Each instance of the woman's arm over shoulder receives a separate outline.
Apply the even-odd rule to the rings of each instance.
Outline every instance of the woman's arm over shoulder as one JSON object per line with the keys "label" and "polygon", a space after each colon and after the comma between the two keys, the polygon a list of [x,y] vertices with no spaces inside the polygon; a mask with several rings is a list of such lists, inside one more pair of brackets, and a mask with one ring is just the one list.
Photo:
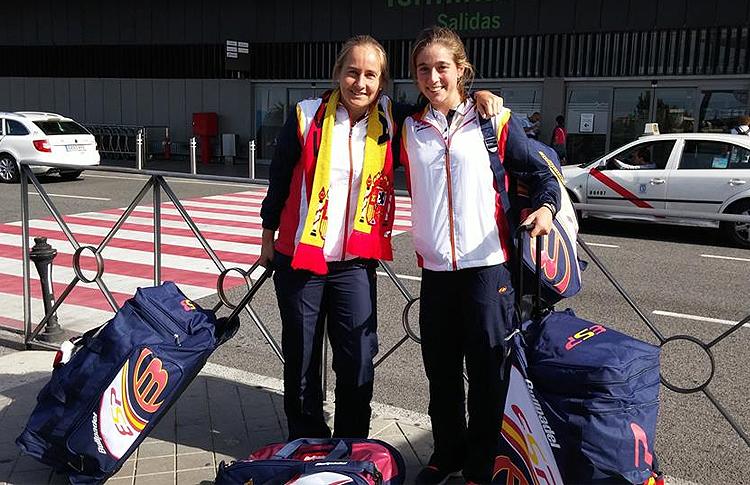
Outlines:
{"label": "woman's arm over shoulder", "polygon": [[297,109],[291,109],[286,122],[279,134],[275,151],[269,170],[269,185],[267,193],[261,207],[261,215],[263,228],[274,230],[278,228],[282,210],[288,197],[294,168],[301,158],[302,149],[299,132],[297,113]]}
{"label": "woman's arm over shoulder", "polygon": [[520,121],[512,115],[504,129],[508,130],[506,140],[504,166],[522,180],[530,186],[533,208],[538,208],[546,203],[550,204],[555,208],[555,212],[560,209],[560,185],[549,164],[553,163],[547,152],[547,148],[552,153],[552,149],[535,140],[529,139],[526,135]]}

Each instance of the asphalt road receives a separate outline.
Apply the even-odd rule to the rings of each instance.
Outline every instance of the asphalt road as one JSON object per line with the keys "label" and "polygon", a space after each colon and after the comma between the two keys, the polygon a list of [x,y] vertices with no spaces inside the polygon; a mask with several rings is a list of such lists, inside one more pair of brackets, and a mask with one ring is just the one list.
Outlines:
{"label": "asphalt road", "polygon": [[[582,227],[582,237],[664,337],[686,333],[709,343],[731,328],[726,322],[736,322],[750,313],[750,251],[727,247],[712,230],[595,221]],[[741,439],[703,393],[680,395],[663,387],[656,452],[667,474],[699,483],[750,483],[750,447]],[[750,370],[747,366],[750,328],[740,328],[712,347],[716,365],[708,390],[746,431],[750,433]],[[584,275],[584,290],[577,296],[557,306],[573,308],[579,316],[655,343],[657,339],[587,255],[581,254],[590,264]],[[53,196],[57,208],[65,214],[127,206],[144,182],[136,177],[101,173],[87,173],[84,179],[62,183],[53,178],[43,179],[45,189]],[[377,368],[375,401],[425,413],[427,409],[427,389],[418,344],[408,340]],[[247,317],[237,336],[212,355],[212,362],[274,377],[282,377],[282,365]],[[683,341],[669,344],[663,348],[663,375],[672,382],[689,388],[706,379],[710,372],[709,357],[696,346]],[[405,336],[400,319],[405,300],[388,277],[378,277],[380,356]],[[242,184],[207,184],[170,179],[170,184],[181,198],[236,192],[248,188]],[[252,305],[276,338],[280,336],[279,320],[271,282],[262,288]],[[396,274],[419,278],[409,234],[395,238],[396,260],[391,264]],[[0,189],[0,223],[20,220],[19,185],[8,185]],[[30,196],[31,218],[50,215],[36,195]],[[419,295],[419,280],[405,279],[404,284],[413,295]],[[215,296],[199,301],[206,307],[216,303]],[[416,326],[418,311],[417,304],[409,316]],[[329,374],[329,390],[333,390],[333,373]],[[239,299],[240,288],[229,293]]]}

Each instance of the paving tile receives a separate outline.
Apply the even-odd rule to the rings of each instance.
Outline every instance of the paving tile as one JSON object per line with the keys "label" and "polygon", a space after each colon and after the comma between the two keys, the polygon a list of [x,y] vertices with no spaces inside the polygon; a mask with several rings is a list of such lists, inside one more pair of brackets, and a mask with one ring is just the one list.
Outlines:
{"label": "paving tile", "polygon": [[430,457],[433,451],[433,440],[431,430],[425,428],[399,422],[398,426],[406,437],[419,459],[421,463],[426,464]]}
{"label": "paving tile", "polygon": [[9,483],[16,484],[47,484],[52,473],[51,468],[46,470],[24,471],[13,471],[8,480]]}
{"label": "paving tile", "polygon": [[177,484],[181,485],[186,484],[212,485],[217,473],[213,467],[206,468],[197,470],[182,471],[177,473]]}
{"label": "paving tile", "polygon": [[51,469],[49,466],[42,463],[31,457],[26,455],[21,455],[23,456],[19,456],[15,463],[13,470],[15,474],[15,472],[23,472],[43,470],[49,471]]}
{"label": "paving tile", "polygon": [[0,483],[7,481],[10,475],[13,466],[13,462],[6,462],[4,463],[0,463]]}
{"label": "paving tile", "polygon": [[[9,442],[4,441],[0,443],[0,464],[8,462],[13,462],[20,455],[20,451],[13,441]],[[5,429],[0,427],[3,431]]]}
{"label": "paving tile", "polygon": [[241,390],[239,396],[242,412],[247,421],[273,422],[278,423],[279,417],[270,396],[266,393],[255,393]]}
{"label": "paving tile", "polygon": [[248,453],[238,455],[228,454],[224,454],[216,453],[214,457],[217,469],[221,461],[228,465],[235,461],[246,458],[251,452],[246,452]]}
{"label": "paving tile", "polygon": [[217,432],[215,429],[213,436],[213,451],[218,452],[229,452],[229,450],[234,450],[238,449],[243,450],[248,450],[251,441],[241,429],[238,434],[234,431]]}
{"label": "paving tile", "polygon": [[[112,478],[111,478],[106,481],[107,485],[130,485],[134,482],[132,477],[114,477]],[[147,482],[143,481],[145,482],[140,482],[145,484]]]}
{"label": "paving tile", "polygon": [[175,453],[175,446],[173,442],[159,441],[158,442],[142,443],[138,450],[138,459],[139,461],[144,458],[166,456],[173,456]]}
{"label": "paving tile", "polygon": [[53,472],[50,478],[48,485],[68,485],[69,481],[66,475],[62,473],[57,473]]}
{"label": "paving tile", "polygon": [[209,467],[214,468],[214,455],[210,452],[200,452],[202,453],[197,453],[178,455],[177,458],[177,471],[198,468]]}
{"label": "paving tile", "polygon": [[[136,476],[133,482],[137,485],[174,485],[176,484],[174,471],[169,473],[165,473],[153,474],[141,476]],[[182,485],[181,483],[178,485]]]}
{"label": "paving tile", "polygon": [[121,468],[112,478],[117,478],[132,477],[134,473],[135,467],[135,460],[131,461],[126,461]]}
{"label": "paving tile", "polygon": [[177,455],[199,453],[207,451],[211,451],[210,447],[206,449],[199,447],[190,446],[185,444],[177,443]]}
{"label": "paving tile", "polygon": [[207,451],[211,451],[213,448],[212,434],[210,429],[208,426],[202,425],[180,426],[178,424],[176,431],[176,441],[178,446],[183,445],[192,448],[198,448]]}
{"label": "paving tile", "polygon": [[8,403],[4,409],[3,419],[7,419],[13,417],[22,417],[27,418],[31,411],[33,410],[37,403],[36,398],[36,392],[32,395],[24,396],[12,399],[12,402]]}
{"label": "paving tile", "polygon": [[252,451],[269,444],[286,441],[286,433],[280,429],[276,428],[277,429],[269,429],[257,432],[258,433],[251,433],[250,438],[250,447],[247,453],[248,454]]}
{"label": "paving tile", "polygon": [[146,458],[146,459],[139,457],[136,466],[136,476],[166,472],[175,472],[174,456],[169,457],[157,458]]}

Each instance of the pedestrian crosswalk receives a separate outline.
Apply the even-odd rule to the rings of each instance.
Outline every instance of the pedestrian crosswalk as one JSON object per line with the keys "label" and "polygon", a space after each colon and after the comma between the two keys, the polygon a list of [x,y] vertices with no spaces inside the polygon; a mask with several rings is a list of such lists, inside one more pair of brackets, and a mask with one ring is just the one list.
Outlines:
{"label": "pedestrian crosswalk", "polygon": [[[242,192],[208,196],[180,201],[224,267],[248,269],[260,254],[261,232],[260,205],[265,195],[265,188],[258,187]],[[139,204],[102,251],[104,271],[102,278],[118,305],[130,298],[138,287],[153,285],[154,263],[153,206]],[[219,269],[170,200],[160,205],[161,280],[174,280],[188,297],[196,299],[215,294]],[[0,223],[0,327],[23,328],[23,303],[22,222]],[[68,330],[82,332],[111,318],[114,312],[96,284],[79,282],[57,311],[59,322]],[[53,217],[30,220],[30,237],[47,237],[47,242],[57,250],[52,272],[55,296],[60,295],[75,276],[72,261],[75,250]],[[69,215],[63,218],[79,245],[97,247],[126,209],[117,208]],[[410,199],[397,196],[397,203],[394,236],[410,229]],[[41,321],[44,314],[39,278],[32,264],[32,326]],[[95,274],[96,264],[91,251],[82,251],[81,264],[84,275],[90,278]],[[245,283],[237,273],[230,273],[225,280],[225,289]]]}

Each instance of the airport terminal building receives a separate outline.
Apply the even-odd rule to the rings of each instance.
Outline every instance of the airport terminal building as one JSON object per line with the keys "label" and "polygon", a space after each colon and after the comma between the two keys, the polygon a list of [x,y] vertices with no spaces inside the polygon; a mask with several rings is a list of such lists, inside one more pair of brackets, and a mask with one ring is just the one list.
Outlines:
{"label": "airport terminal building", "polygon": [[568,152],[572,163],[588,160],[639,136],[645,122],[658,122],[662,132],[700,131],[727,132],[738,116],[750,114],[750,0],[183,0],[134,0],[127,3],[85,0],[0,3],[0,111],[53,111],[70,116],[87,125],[109,125],[170,127],[170,138],[178,147],[193,135],[193,113],[218,113],[218,134],[237,134],[237,156],[247,156],[249,139],[256,139],[259,159],[270,159],[277,134],[291,105],[331,87],[330,71],[341,43],[351,35],[367,32],[381,41],[389,54],[392,82],[387,91],[397,100],[410,101],[417,98],[408,67],[410,44],[420,29],[433,24],[451,27],[463,36],[478,75],[473,88],[488,88],[503,95],[506,105],[522,116],[539,110],[543,116],[542,141],[548,141],[556,115],[564,114],[569,135]]}

